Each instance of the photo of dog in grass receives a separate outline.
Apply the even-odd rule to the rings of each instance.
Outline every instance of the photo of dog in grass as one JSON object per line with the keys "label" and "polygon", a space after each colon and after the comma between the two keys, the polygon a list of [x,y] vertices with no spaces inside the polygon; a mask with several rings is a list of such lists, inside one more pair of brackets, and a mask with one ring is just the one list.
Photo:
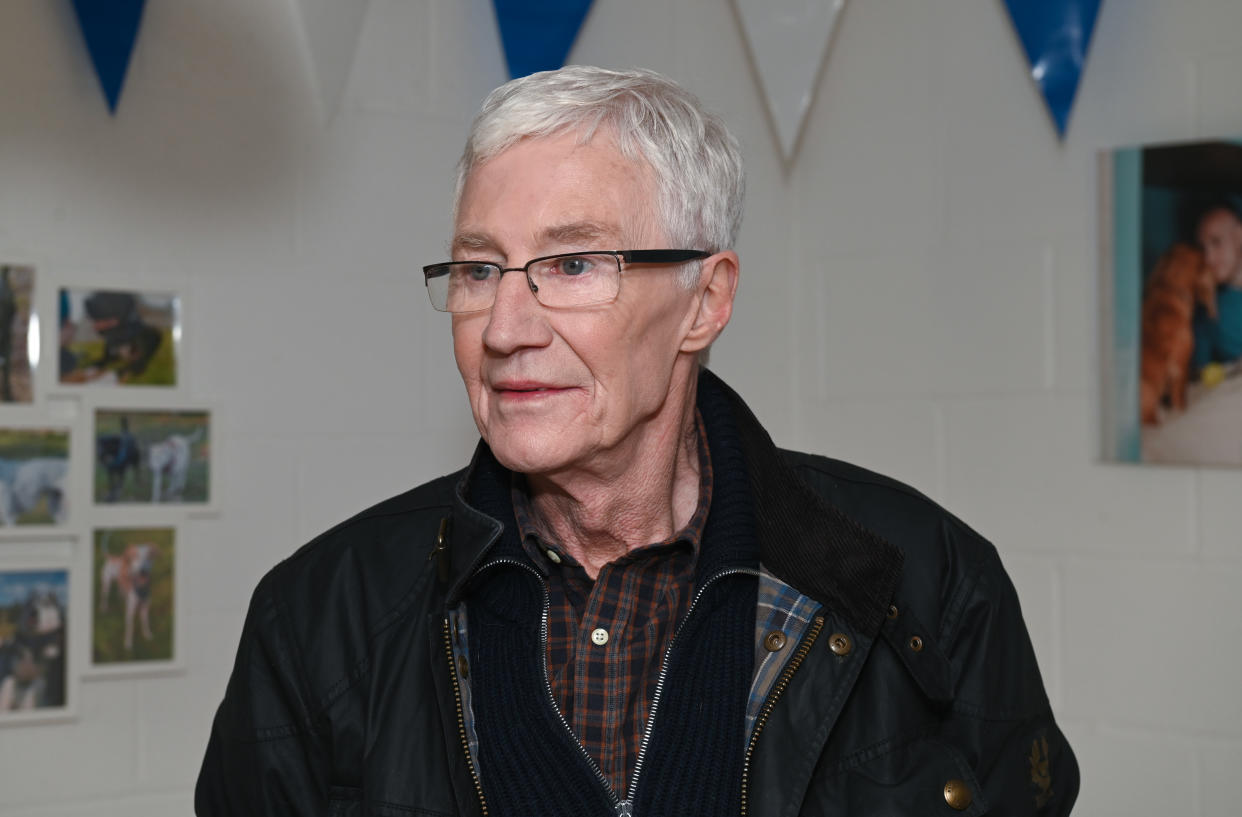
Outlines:
{"label": "photo of dog in grass", "polygon": [[133,662],[170,661],[174,659],[176,530],[172,527],[95,528],[93,536],[92,664],[112,666]]}
{"label": "photo of dog in grass", "polygon": [[68,509],[69,431],[64,429],[0,427],[0,527],[64,525],[67,520]]}
{"label": "photo of dog in grass", "polygon": [[100,409],[95,412],[95,463],[93,496],[96,503],[171,503],[204,504],[210,502],[210,419],[207,411],[120,410]]}

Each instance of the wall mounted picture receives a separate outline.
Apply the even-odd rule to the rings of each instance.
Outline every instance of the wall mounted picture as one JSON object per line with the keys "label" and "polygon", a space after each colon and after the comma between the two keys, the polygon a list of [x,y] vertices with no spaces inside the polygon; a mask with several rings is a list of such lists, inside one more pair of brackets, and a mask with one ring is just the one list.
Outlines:
{"label": "wall mounted picture", "polygon": [[0,426],[0,534],[26,533],[63,526],[67,523],[69,511],[70,431],[65,428],[49,428]]}
{"label": "wall mounted picture", "polygon": [[1102,159],[1103,228],[1102,233],[1102,437],[1104,458],[1117,462],[1242,466],[1242,141],[1212,141],[1128,148],[1114,151]]}
{"label": "wall mounted picture", "polygon": [[207,505],[213,501],[210,413],[204,410],[140,409],[101,409],[94,412],[95,464],[92,495],[97,505],[135,504],[176,504]]}
{"label": "wall mounted picture", "polygon": [[134,527],[95,527],[92,538],[91,656],[87,664],[92,675],[154,670],[174,667],[176,659],[177,606],[176,527],[171,525]]}
{"label": "wall mounted picture", "polygon": [[0,263],[0,404],[28,404],[34,400],[34,369],[38,362],[39,346],[39,327],[33,299],[35,272],[34,266]]}
{"label": "wall mounted picture", "polygon": [[70,571],[65,567],[0,566],[0,724],[42,719],[68,713],[69,686],[67,629],[70,618]]}
{"label": "wall mounted picture", "polygon": [[180,381],[181,305],[179,295],[160,292],[79,288],[61,288],[58,295],[58,352],[58,383],[64,387],[127,387],[142,386],[174,388]]}

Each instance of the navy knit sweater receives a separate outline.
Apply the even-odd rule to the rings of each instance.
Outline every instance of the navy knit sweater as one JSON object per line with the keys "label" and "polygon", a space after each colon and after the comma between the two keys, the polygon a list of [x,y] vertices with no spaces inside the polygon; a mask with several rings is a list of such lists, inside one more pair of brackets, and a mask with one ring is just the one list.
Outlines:
{"label": "navy knit sweater", "polygon": [[706,428],[716,480],[695,580],[696,599],[680,625],[663,668],[665,674],[644,751],[627,787],[632,799],[622,805],[560,715],[547,685],[543,625],[544,582],[520,546],[508,493],[509,475],[489,454],[478,461],[471,483],[471,503],[504,523],[504,532],[470,586],[467,597],[473,707],[479,743],[478,760],[489,813],[509,817],[588,817],[626,813],[655,817],[716,817],[740,811],[746,708],[753,669],[758,553],[753,505],[731,406],[715,385],[705,378],[699,382],[698,405]]}

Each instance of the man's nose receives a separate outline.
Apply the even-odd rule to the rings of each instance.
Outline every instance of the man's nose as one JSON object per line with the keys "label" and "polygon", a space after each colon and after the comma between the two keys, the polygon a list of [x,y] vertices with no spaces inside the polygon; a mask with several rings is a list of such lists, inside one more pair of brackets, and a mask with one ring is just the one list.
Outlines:
{"label": "man's nose", "polygon": [[550,332],[544,319],[543,310],[536,298],[526,274],[521,268],[502,272],[483,339],[488,347],[505,355],[525,346],[537,346],[546,344],[550,338]]}

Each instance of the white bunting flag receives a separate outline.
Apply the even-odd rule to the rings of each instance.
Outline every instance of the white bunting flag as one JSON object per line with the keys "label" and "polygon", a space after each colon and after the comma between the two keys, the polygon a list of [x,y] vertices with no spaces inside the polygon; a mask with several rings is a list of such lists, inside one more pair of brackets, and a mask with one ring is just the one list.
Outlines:
{"label": "white bunting flag", "polygon": [[763,87],[767,104],[786,164],[791,163],[831,40],[834,29],[846,0],[734,0],[746,39]]}
{"label": "white bunting flag", "polygon": [[306,44],[320,106],[326,120],[330,120],[335,113],[348,79],[361,29],[370,0],[296,0],[296,5],[301,17]]}

